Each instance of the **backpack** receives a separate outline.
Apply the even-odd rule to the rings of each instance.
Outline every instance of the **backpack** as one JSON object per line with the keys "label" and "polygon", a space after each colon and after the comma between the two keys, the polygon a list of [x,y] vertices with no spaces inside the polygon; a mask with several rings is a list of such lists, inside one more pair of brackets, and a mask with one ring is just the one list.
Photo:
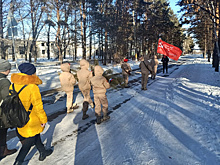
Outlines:
{"label": "backpack", "polygon": [[[9,90],[9,95],[4,99],[0,102],[0,128],[7,128],[16,127],[20,128],[26,125],[29,120],[30,111],[27,112],[22,103],[19,97],[19,93],[28,85],[24,85],[18,92],[15,91],[14,84],[12,84],[12,86],[13,90]],[[30,110],[32,110],[32,103],[29,109]]]}

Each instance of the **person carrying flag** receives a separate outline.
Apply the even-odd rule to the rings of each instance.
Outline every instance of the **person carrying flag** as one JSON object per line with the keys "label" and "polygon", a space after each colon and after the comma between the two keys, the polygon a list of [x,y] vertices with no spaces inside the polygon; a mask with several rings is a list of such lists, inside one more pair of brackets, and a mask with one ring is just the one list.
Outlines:
{"label": "person carrying flag", "polygon": [[163,74],[165,71],[165,69],[167,74],[168,72],[168,66],[169,58],[165,55],[163,55],[162,60],[161,60],[163,64]]}

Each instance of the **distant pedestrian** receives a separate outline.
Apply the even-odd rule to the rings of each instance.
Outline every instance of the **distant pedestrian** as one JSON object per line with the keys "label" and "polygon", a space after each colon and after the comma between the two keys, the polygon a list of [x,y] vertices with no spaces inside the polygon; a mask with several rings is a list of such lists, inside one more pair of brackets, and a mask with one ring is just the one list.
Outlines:
{"label": "distant pedestrian", "polygon": [[128,61],[128,59],[124,59],[124,61],[121,66],[123,79],[124,79],[125,88],[126,88],[130,87],[128,85],[129,75],[131,75],[131,68],[129,64],[127,63]]}
{"label": "distant pedestrian", "polygon": [[[1,59],[0,60],[0,101],[5,98],[9,95],[9,87],[11,83],[10,82],[7,78],[8,74],[9,74],[11,69],[11,65],[7,60]],[[1,116],[1,112],[0,115],[0,159],[1,159],[16,152],[18,150],[14,149],[10,150],[7,148],[7,142],[6,144],[7,138],[7,133],[8,127],[2,124],[2,120],[6,120],[1,117],[5,117],[6,116]]]}
{"label": "distant pedestrian", "polygon": [[83,59],[81,60],[80,61],[80,68],[82,68],[78,71],[77,72],[78,84],[80,91],[81,91],[84,98],[83,105],[83,110],[82,108],[83,114],[82,119],[84,120],[90,116],[87,114],[86,113],[90,104],[91,108],[94,108],[94,105],[92,99],[91,101],[90,92],[91,89],[90,80],[93,76],[91,71],[89,71],[89,62],[84,59]]}
{"label": "distant pedestrian", "polygon": [[73,74],[70,71],[70,64],[68,63],[64,63],[60,65],[62,72],[59,77],[62,89],[66,94],[67,96],[66,103],[67,113],[70,113],[74,111],[74,109],[77,109],[78,107],[79,106],[75,103],[73,103],[73,96],[74,86],[76,83],[76,81]]}
{"label": "distant pedestrian", "polygon": [[151,75],[151,78],[154,79],[156,78],[157,70],[158,65],[159,63],[156,55],[154,55],[151,61],[151,66],[153,71]]}
{"label": "distant pedestrian", "polygon": [[142,80],[141,79],[142,88],[140,89],[145,90],[147,90],[147,86],[148,78],[149,74],[153,72],[152,68],[149,61],[148,62],[148,58],[149,57],[145,56],[140,63],[139,66],[141,68]]}
{"label": "distant pedestrian", "polygon": [[[102,76],[102,75],[104,71],[101,66],[95,66],[94,70],[95,76],[90,80],[91,84],[93,87],[94,98],[95,106],[95,111],[97,120],[97,124],[99,124],[103,121],[110,119],[110,116],[108,116],[108,102],[106,94],[106,89],[110,88],[110,85],[106,78]],[[101,112],[103,112],[103,118],[101,118]]]}
{"label": "distant pedestrian", "polygon": [[26,85],[27,85],[22,91],[19,95],[19,97],[26,110],[30,112],[30,116],[29,114],[30,119],[26,125],[24,127],[16,129],[17,135],[19,139],[22,144],[22,146],[18,154],[14,163],[14,165],[22,165],[26,156],[31,148],[33,144],[35,145],[40,154],[39,155],[39,161],[42,161],[54,151],[51,149],[46,149],[43,144],[41,140],[40,134],[44,129],[47,122],[47,116],[43,108],[43,104],[40,92],[38,85],[42,84],[42,80],[36,75],[36,67],[32,64],[28,63],[24,63],[20,65],[19,64],[18,70],[19,69],[21,73],[13,73],[11,76],[11,80],[12,84],[9,89],[13,91],[13,85],[16,92],[20,91],[19,90]]}
{"label": "distant pedestrian", "polygon": [[168,66],[169,58],[167,56],[163,55],[162,60],[161,60],[163,64],[163,73],[165,73],[165,69],[167,74],[168,72]]}

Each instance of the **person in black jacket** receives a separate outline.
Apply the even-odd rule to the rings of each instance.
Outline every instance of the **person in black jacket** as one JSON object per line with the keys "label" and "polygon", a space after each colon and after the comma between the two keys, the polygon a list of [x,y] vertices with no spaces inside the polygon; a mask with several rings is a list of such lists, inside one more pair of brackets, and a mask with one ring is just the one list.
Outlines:
{"label": "person in black jacket", "polygon": [[[11,65],[7,60],[1,59],[0,60],[0,101],[6,97],[9,93],[9,87],[11,83],[10,82],[7,78],[8,74],[10,73]],[[1,159],[16,152],[18,150],[14,149],[10,150],[7,148],[6,139],[7,132],[8,128],[6,128],[1,124],[0,125],[0,159]],[[0,122],[1,123],[1,119]]]}
{"label": "person in black jacket", "polygon": [[165,71],[165,69],[167,74],[168,72],[168,66],[169,58],[166,56],[164,54],[161,61],[163,62],[163,74]]}

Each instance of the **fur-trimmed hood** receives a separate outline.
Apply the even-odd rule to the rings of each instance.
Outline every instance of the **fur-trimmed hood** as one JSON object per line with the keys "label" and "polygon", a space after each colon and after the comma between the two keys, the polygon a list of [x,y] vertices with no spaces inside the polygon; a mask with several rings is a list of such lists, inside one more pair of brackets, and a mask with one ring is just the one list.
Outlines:
{"label": "fur-trimmed hood", "polygon": [[37,85],[42,84],[42,80],[36,75],[29,75],[22,73],[13,73],[11,76],[11,82],[17,84],[22,85],[31,84],[35,84]]}

